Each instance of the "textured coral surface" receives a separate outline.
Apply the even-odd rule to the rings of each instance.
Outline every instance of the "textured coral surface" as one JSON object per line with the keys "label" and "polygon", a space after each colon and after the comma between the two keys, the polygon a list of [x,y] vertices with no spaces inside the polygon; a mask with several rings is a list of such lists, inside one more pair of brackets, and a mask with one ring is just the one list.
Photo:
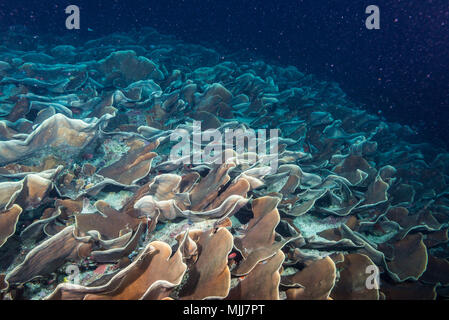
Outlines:
{"label": "textured coral surface", "polygon": [[[224,55],[203,46],[188,44],[149,29],[123,34],[114,34],[90,41],[43,36],[38,39],[11,31],[1,34],[0,57],[0,299],[266,299],[435,299],[449,296],[448,228],[449,216],[449,154],[427,143],[417,143],[415,133],[408,127],[373,116],[349,100],[336,83],[325,82],[295,69],[242,58],[239,54]],[[222,134],[231,129],[243,136],[252,130],[278,129],[280,135],[256,153],[224,143],[221,149],[214,149],[213,156],[225,162],[206,160],[216,142],[201,141],[188,157],[203,156],[201,163],[189,163],[169,157],[176,143],[170,135],[178,129],[192,136],[195,121],[200,121],[202,130],[214,129]],[[277,167],[270,167],[266,160],[277,158]],[[274,153],[267,148],[276,142],[278,146]]]}

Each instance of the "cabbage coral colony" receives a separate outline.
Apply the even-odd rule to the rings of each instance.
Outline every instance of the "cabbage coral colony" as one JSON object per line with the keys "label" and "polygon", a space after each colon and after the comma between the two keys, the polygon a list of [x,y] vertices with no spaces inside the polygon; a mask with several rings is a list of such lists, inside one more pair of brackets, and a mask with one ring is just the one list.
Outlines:
{"label": "cabbage coral colony", "polygon": [[[283,67],[246,59],[238,54],[227,56],[201,46],[184,43],[146,28],[139,32],[110,35],[75,46],[67,45],[71,39],[37,38],[11,31],[4,35],[0,53],[0,298],[5,299],[276,299],[433,299],[449,296],[448,228],[449,214],[448,184],[449,154],[427,143],[417,143],[415,133],[408,127],[380,119],[350,102],[337,84],[321,81],[292,67]],[[276,171],[272,171],[258,156],[256,163],[247,162],[247,152],[238,152],[227,144],[216,156],[226,158],[222,163],[208,162],[186,164],[169,158],[174,143],[169,137],[177,128],[192,133],[194,121],[201,121],[202,129],[235,130],[279,129]],[[200,141],[202,153],[208,142]]]}

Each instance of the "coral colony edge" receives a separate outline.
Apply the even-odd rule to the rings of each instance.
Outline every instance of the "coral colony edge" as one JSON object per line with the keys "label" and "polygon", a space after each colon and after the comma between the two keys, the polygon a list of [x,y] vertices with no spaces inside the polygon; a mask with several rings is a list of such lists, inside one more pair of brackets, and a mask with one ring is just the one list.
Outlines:
{"label": "coral colony edge", "polygon": [[352,103],[337,85],[300,72],[294,67],[283,67],[259,61],[246,61],[239,54],[225,55],[203,46],[185,43],[146,27],[137,32],[117,33],[74,45],[63,37],[41,36],[37,39],[16,29],[0,35],[0,68],[0,298],[6,300],[55,299],[93,300],[98,299],[145,300],[162,299],[297,300],[396,299],[433,299],[449,297],[448,198],[449,153],[428,143],[416,143],[416,135],[408,126],[388,122]]}

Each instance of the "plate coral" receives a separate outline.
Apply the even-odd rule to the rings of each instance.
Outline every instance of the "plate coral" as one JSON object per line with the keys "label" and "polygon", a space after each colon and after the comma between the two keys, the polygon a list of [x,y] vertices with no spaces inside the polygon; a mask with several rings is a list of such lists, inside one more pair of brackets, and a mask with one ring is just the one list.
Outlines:
{"label": "plate coral", "polygon": [[[254,299],[259,300],[298,299],[343,300],[352,299],[432,299],[449,297],[448,227],[449,219],[449,153],[428,143],[416,143],[416,134],[408,126],[389,122],[351,102],[336,83],[326,82],[291,67],[284,67],[183,42],[146,27],[140,31],[110,35],[85,42],[72,38],[44,36],[38,39],[12,31],[1,34],[0,59],[0,299],[148,300],[153,299]],[[185,159],[169,157],[175,144],[171,134],[181,131],[195,136],[194,124],[200,122],[203,133],[225,134],[228,129],[245,134],[253,130],[278,130],[279,136],[265,138],[277,147],[274,153],[254,153],[249,147],[239,151],[231,142],[215,150],[216,145],[201,140]],[[184,162],[192,157],[208,156],[213,148],[214,161]],[[260,136],[256,138],[257,147],[267,148]],[[277,167],[266,164],[276,157]]]}

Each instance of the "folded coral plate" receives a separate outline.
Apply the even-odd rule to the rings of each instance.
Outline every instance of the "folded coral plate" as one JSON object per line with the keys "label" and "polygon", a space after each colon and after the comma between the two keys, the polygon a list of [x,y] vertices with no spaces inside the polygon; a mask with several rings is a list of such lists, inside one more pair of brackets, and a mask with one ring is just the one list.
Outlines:
{"label": "folded coral plate", "polygon": [[[449,153],[428,143],[417,143],[410,127],[382,119],[351,102],[337,84],[325,82],[290,67],[271,65],[263,61],[247,61],[240,54],[224,55],[206,47],[184,43],[145,27],[140,31],[111,35],[86,42],[65,38],[42,37],[38,39],[11,31],[1,35],[0,60],[0,298],[7,300],[39,299],[58,300],[128,300],[183,299],[265,300],[432,299],[449,297],[449,178]],[[181,132],[189,139],[181,149],[178,143]],[[229,131],[235,132],[235,139],[221,140]]]}

